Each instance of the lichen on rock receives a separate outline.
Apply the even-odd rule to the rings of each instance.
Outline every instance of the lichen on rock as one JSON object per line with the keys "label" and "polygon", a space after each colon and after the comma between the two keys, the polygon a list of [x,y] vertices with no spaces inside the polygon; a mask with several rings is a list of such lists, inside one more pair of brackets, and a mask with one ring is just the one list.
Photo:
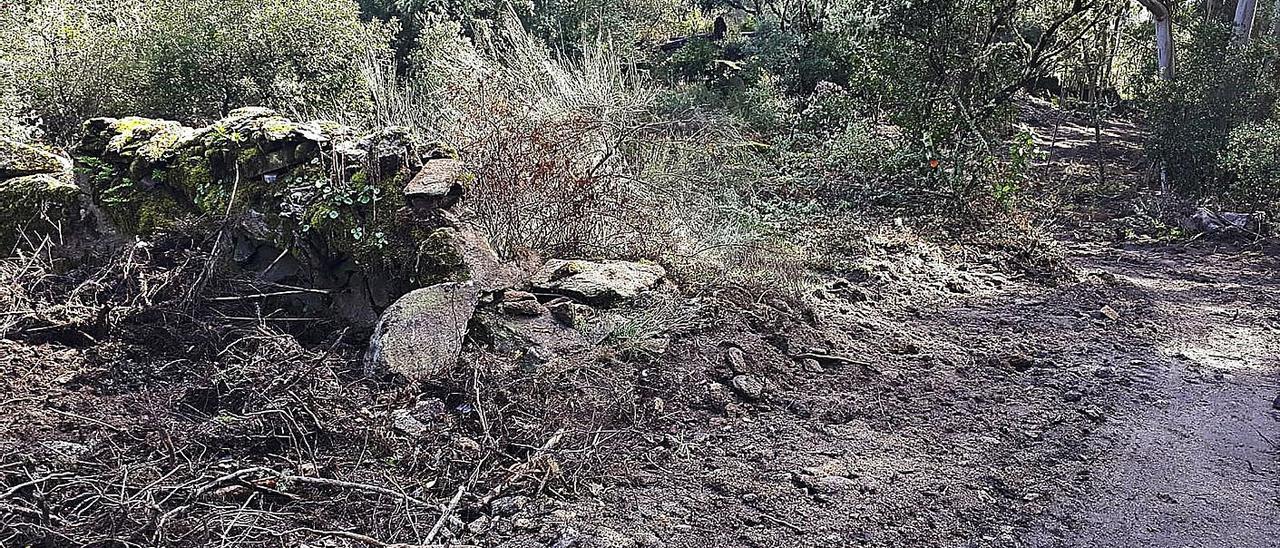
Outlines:
{"label": "lichen on rock", "polygon": [[366,358],[366,371],[371,374],[384,372],[402,375],[412,381],[437,381],[457,363],[469,323],[475,312],[478,301],[479,289],[473,282],[439,284],[416,290],[400,298],[383,314],[376,327]]}
{"label": "lichen on rock", "polygon": [[70,166],[65,159],[54,153],[38,146],[0,138],[0,180],[31,175],[59,173],[69,170]]}
{"label": "lichen on rock", "polygon": [[[434,232],[449,224],[447,215],[428,216],[409,207],[404,190],[425,161],[439,156],[439,147],[419,143],[406,128],[388,128],[370,133],[325,121],[295,122],[263,107],[240,108],[207,127],[189,128],[175,122],[140,118],[96,119],[85,122],[85,134],[77,150],[87,190],[114,227],[128,236],[145,238],[184,217],[225,218],[232,229],[243,235],[252,232],[262,245],[285,251],[300,261],[313,279],[296,281],[314,286],[342,284],[355,272],[393,298],[417,287],[466,278],[456,238],[441,238]],[[244,219],[253,219],[254,229],[242,226]]]}
{"label": "lichen on rock", "polygon": [[24,233],[35,230],[32,235],[66,229],[66,223],[74,219],[79,210],[81,194],[78,187],[73,183],[69,160],[37,146],[0,139],[0,249],[10,250],[22,237]]}
{"label": "lichen on rock", "polygon": [[552,259],[546,262],[543,266],[531,279],[532,286],[539,291],[563,295],[593,304],[606,305],[635,298],[641,293],[657,286],[666,275],[666,270],[657,264],[623,261],[597,261]]}

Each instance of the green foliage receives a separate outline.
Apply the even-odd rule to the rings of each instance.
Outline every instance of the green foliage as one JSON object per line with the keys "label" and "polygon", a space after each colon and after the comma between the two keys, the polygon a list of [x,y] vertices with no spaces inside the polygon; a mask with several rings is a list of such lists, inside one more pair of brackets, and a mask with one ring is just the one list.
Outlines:
{"label": "green foliage", "polygon": [[1091,12],[1061,3],[977,0],[798,2],[762,2],[764,8],[720,40],[698,35],[659,62],[654,71],[675,89],[666,103],[672,112],[708,108],[728,112],[756,132],[786,174],[788,185],[807,180],[822,194],[892,197],[943,202],[946,207],[1009,202],[1029,164],[1012,129],[1014,97],[1024,84],[1053,68],[1052,49],[1088,28]]}
{"label": "green foliage", "polygon": [[421,45],[423,34],[429,34],[442,23],[456,23],[470,36],[504,31],[504,17],[510,14],[517,17],[525,29],[555,50],[573,57],[580,57],[584,52],[584,47],[601,40],[624,44],[651,43],[667,37],[678,27],[688,8],[684,0],[524,0],[513,2],[506,0],[359,0],[366,16],[386,20],[397,19],[402,25],[394,43],[402,75],[408,67],[415,49]]}
{"label": "green foliage", "polygon": [[[364,97],[358,84],[360,76],[354,69],[368,55],[376,55],[384,39],[379,28],[360,24],[355,3],[323,0],[186,0],[156,4],[152,13],[142,60],[141,76],[143,88],[150,91],[143,104],[146,113],[184,120],[200,120],[222,115],[243,105],[264,105],[286,111],[303,110],[325,104],[342,104],[359,110]],[[318,44],[334,44],[330,47],[314,47]]]}
{"label": "green foliage", "polygon": [[1220,167],[1232,175],[1232,183],[1225,190],[1226,196],[1237,203],[1250,205],[1263,211],[1274,212],[1280,211],[1280,120],[1271,119],[1264,122],[1250,122],[1242,124],[1231,132],[1226,148],[1221,158]]}
{"label": "green foliage", "polygon": [[[1243,48],[1229,45],[1231,31],[1229,23],[1214,21],[1189,23],[1187,40],[1179,42],[1178,73],[1174,81],[1148,81],[1143,91],[1143,104],[1151,126],[1148,154],[1159,163],[1172,188],[1192,197],[1241,197],[1251,194],[1238,192],[1240,169],[1251,174],[1250,183],[1263,184],[1254,168],[1266,162],[1265,158],[1249,159],[1251,152],[1242,147],[1255,141],[1252,136],[1260,126],[1254,122],[1274,120],[1278,86],[1268,58],[1273,58],[1275,46],[1264,37]],[[1266,156],[1265,148],[1256,153]]]}
{"label": "green foliage", "polygon": [[356,111],[369,108],[359,69],[366,57],[387,55],[387,31],[382,24],[362,23],[355,0],[176,0],[172,1],[36,0],[20,5],[21,15],[2,20],[0,58],[16,83],[11,92],[42,121],[52,140],[68,142],[82,120],[96,116],[143,115],[198,123],[217,118],[235,108],[251,104],[266,105],[288,112],[308,112],[337,103]]}

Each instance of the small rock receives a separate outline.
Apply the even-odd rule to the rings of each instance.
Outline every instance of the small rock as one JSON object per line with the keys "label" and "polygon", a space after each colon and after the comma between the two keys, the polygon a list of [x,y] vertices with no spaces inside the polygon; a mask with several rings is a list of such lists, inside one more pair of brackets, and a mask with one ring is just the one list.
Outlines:
{"label": "small rock", "polygon": [[490,527],[491,518],[488,516],[482,515],[467,525],[467,530],[474,534],[481,535],[487,533]]}
{"label": "small rock", "polygon": [[1272,404],[1273,409],[1278,410],[1280,410],[1280,395],[1278,395]]}
{"label": "small rock", "polygon": [[464,436],[456,438],[453,444],[455,448],[467,453],[478,453],[481,449],[480,444],[472,439]]}
{"label": "small rock", "polygon": [[1109,305],[1105,305],[1097,312],[1100,316],[1113,321],[1119,321],[1121,318],[1120,314],[1113,308]]}
{"label": "small rock", "polygon": [[1093,374],[1096,378],[1105,379],[1114,378],[1116,375],[1116,371],[1114,367],[1108,366],[1101,366],[1093,370]]}
{"label": "small rock", "polygon": [[849,478],[841,476],[799,476],[797,480],[802,486],[808,488],[811,493],[820,494],[831,494],[856,490],[858,487],[857,482]]}
{"label": "small rock", "polygon": [[754,401],[763,398],[765,387],[763,382],[758,378],[753,375],[737,375],[731,379],[731,386],[739,395],[748,400]]}
{"label": "small rock", "polygon": [[805,372],[812,373],[820,373],[824,372],[824,369],[820,363],[816,360],[811,358],[803,359],[802,367]]}
{"label": "small rock", "polygon": [[458,203],[464,193],[463,180],[464,164],[458,160],[443,158],[428,161],[404,189],[404,194],[411,207],[416,210],[449,209]]}
{"label": "small rock", "polygon": [[394,429],[412,437],[419,437],[427,433],[429,429],[426,425],[412,416],[410,410],[404,409],[400,409],[390,412],[391,424]]}
{"label": "small rock", "polygon": [[581,327],[584,321],[596,312],[589,306],[580,303],[576,303],[566,299],[554,302],[546,306],[553,318],[563,326],[571,328],[576,328]]}
{"label": "small rock", "polygon": [[531,500],[528,496],[518,495],[516,496],[496,498],[490,502],[490,510],[495,515],[503,517],[508,517],[516,514],[523,510],[528,505]]}
{"label": "small rock", "polygon": [[57,440],[47,440],[49,441],[40,442],[39,446],[48,457],[50,461],[56,464],[60,467],[66,467],[72,465],[84,457],[90,452],[90,448],[83,444],[73,442]]}
{"label": "small rock", "polygon": [[1104,419],[1104,415],[1101,410],[1094,406],[1089,406],[1081,409],[1081,413],[1091,420],[1096,423],[1101,423]]}
{"label": "small rock", "polygon": [[547,312],[547,308],[542,305],[533,294],[525,292],[515,291],[505,292],[500,307],[503,312],[507,314],[522,316],[539,316]]}
{"label": "small rock", "polygon": [[1032,492],[1027,492],[1022,498],[1023,501],[1028,502],[1033,502],[1043,497],[1040,493]]}
{"label": "small rock", "polygon": [[745,374],[750,372],[747,362],[745,354],[739,347],[731,347],[725,352],[726,361],[733,372],[740,375]]}

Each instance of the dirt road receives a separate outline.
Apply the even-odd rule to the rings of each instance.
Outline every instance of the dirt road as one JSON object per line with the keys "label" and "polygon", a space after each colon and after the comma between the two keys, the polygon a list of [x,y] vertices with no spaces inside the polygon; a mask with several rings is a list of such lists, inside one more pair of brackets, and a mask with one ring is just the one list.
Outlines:
{"label": "dirt road", "polygon": [[[1080,243],[1071,248],[1080,279],[1055,288],[1006,278],[980,264],[958,265],[895,245],[892,260],[866,259],[872,273],[855,296],[831,290],[817,308],[820,330],[804,325],[771,325],[762,341],[748,321],[728,322],[715,339],[678,349],[656,373],[654,390],[676,406],[666,437],[657,447],[641,449],[630,478],[604,487],[601,499],[551,510],[571,514],[570,536],[543,531],[544,539],[569,539],[587,547],[600,538],[660,539],[663,546],[1245,547],[1260,548],[1280,545],[1280,506],[1277,499],[1280,414],[1271,405],[1280,390],[1280,285],[1271,260],[1255,252],[1214,251],[1210,244],[1170,247]],[[735,373],[714,357],[729,346],[745,349],[750,371],[768,387],[762,399],[716,405],[714,394],[726,392]],[[670,387],[701,385],[712,394],[682,402]],[[851,361],[801,362],[796,355],[826,352]],[[742,317],[769,317],[770,306],[764,301]]]}
{"label": "dirt road", "polygon": [[1117,283],[1128,287],[1119,300],[1134,309],[1121,321],[1142,322],[1146,335],[1114,349],[1114,411],[1089,448],[1093,467],[1088,476],[1051,507],[1049,531],[1033,536],[1036,546],[1263,547],[1280,545],[1280,466],[1280,412],[1272,408],[1280,386],[1280,292],[1273,263],[1255,254],[1215,253],[1202,246],[1181,254],[1169,249],[1088,250],[1084,264],[1116,275]]}

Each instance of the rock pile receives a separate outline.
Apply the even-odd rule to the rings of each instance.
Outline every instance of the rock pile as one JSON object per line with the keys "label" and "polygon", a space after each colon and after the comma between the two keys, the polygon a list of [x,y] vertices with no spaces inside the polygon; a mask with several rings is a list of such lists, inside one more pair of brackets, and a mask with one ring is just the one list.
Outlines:
{"label": "rock pile", "polygon": [[293,122],[265,108],[243,108],[208,126],[193,129],[171,121],[131,117],[94,119],[85,123],[85,134],[76,151],[83,176],[81,183],[112,226],[125,237],[147,237],[183,218],[226,218],[235,237],[235,262],[266,282],[330,290],[335,308],[349,319],[372,325],[377,312],[413,288],[469,278],[464,257],[468,253],[454,216],[447,212],[462,194],[462,173],[444,146],[419,143],[402,127],[366,133],[330,122]]}
{"label": "rock pile", "polygon": [[[437,382],[457,363],[462,349],[462,338],[468,336],[494,353],[507,356],[517,369],[532,370],[557,357],[570,356],[591,346],[591,340],[582,330],[587,319],[599,316],[595,308],[624,303],[657,286],[666,272],[658,265],[620,261],[553,260],[548,261],[535,273],[506,287],[490,291],[473,282],[463,290],[456,284],[440,284],[405,295],[383,315],[366,358],[366,367],[370,373],[398,373],[413,381]],[[479,293],[484,293],[484,305],[479,305]]]}
{"label": "rock pile", "polygon": [[595,309],[624,303],[659,285],[666,271],[652,263],[552,259],[529,271],[501,263],[484,236],[461,221],[456,211],[471,181],[465,166],[444,146],[420,143],[401,127],[366,133],[328,121],[294,122],[266,108],[242,108],[207,126],[195,128],[171,121],[133,117],[89,119],[76,149],[74,177],[71,160],[36,147],[0,140],[0,210],[6,223],[34,219],[71,220],[82,204],[94,212],[91,224],[128,241],[151,238],[179,226],[224,232],[235,267],[261,284],[303,288],[295,304],[311,311],[327,310],[375,330],[365,362],[369,374],[397,374],[414,381],[437,381],[455,366],[467,336],[498,353],[511,354],[519,367],[532,367],[592,345],[581,329],[587,319],[601,317]]}

